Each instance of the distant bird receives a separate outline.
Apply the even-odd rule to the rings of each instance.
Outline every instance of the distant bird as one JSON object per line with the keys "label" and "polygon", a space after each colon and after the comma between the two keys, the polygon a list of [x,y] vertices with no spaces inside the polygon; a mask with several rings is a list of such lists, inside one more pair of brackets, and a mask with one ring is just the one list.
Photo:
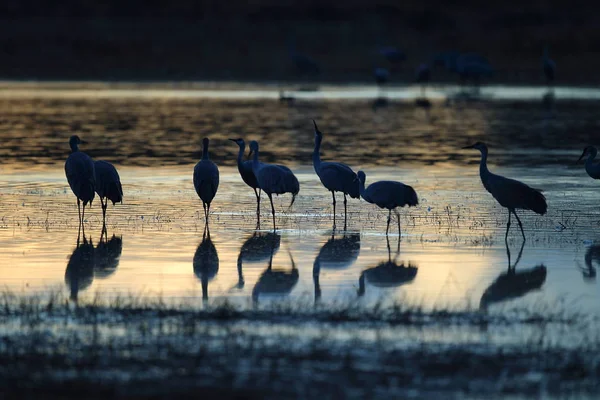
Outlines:
{"label": "distant bird", "polygon": [[122,185],[121,184],[119,175],[115,167],[111,163],[100,160],[94,162],[95,177],[96,183],[95,190],[100,198],[103,215],[103,223],[105,222],[106,216],[106,211],[108,204],[108,199],[112,202],[113,206],[117,203],[122,203],[123,195]]}
{"label": "distant bird", "polygon": [[273,221],[273,229],[276,230],[275,217],[275,209],[273,204],[272,195],[276,195],[288,193],[292,193],[292,199],[290,207],[294,204],[295,199],[300,189],[298,180],[291,170],[285,166],[272,164],[263,163],[259,162],[259,144],[255,141],[250,141],[250,150],[253,154],[253,162],[252,167],[259,186],[268,196],[271,204]]}
{"label": "distant bird", "polygon": [[87,288],[92,284],[94,277],[95,255],[94,247],[91,241],[88,241],[84,232],[83,239],[83,243],[80,242],[80,236],[78,235],[76,247],[73,251],[68,262],[65,273],[65,282],[70,291],[70,299],[77,302],[79,292]]}
{"label": "distant bird", "polygon": [[197,248],[193,258],[193,268],[195,276],[201,281],[202,291],[202,296],[203,300],[208,300],[208,282],[214,278],[218,272],[219,268],[219,259],[217,251],[211,239],[208,227],[205,227],[202,240]]}
{"label": "distant bird", "polygon": [[542,64],[544,76],[545,76],[547,85],[551,85],[554,82],[556,70],[556,65],[554,61],[549,58],[548,51],[548,46],[545,46],[544,49]]}
{"label": "distant bird", "polygon": [[296,48],[294,40],[288,40],[288,52],[290,59],[294,65],[298,74],[301,78],[305,78],[314,77],[320,74],[321,69],[318,63],[312,58],[305,54],[299,53]]}
{"label": "distant bird", "polygon": [[592,146],[586,146],[583,151],[582,155],[580,157],[577,162],[578,164],[586,155],[587,157],[585,164],[585,169],[587,173],[591,178],[596,179],[600,179],[600,164],[594,162],[595,158],[597,155],[597,151],[596,147]]}
{"label": "distant bird", "polygon": [[477,88],[483,78],[487,78],[493,75],[493,68],[487,59],[479,54],[471,53],[466,53],[457,57],[456,62],[456,71],[460,78],[462,84],[466,83],[470,81]]}
{"label": "distant bird", "polygon": [[391,250],[389,242],[389,237],[386,237],[387,241],[388,255],[388,260],[381,262],[376,266],[371,268],[365,269],[361,274],[359,278],[359,284],[358,295],[362,297],[365,293],[365,281],[368,281],[369,284],[376,287],[397,287],[412,282],[415,278],[419,269],[409,262],[407,266],[403,263],[397,265],[397,259],[400,253],[400,236],[398,239],[398,245],[395,257],[392,261],[391,256]]}
{"label": "distant bird", "polygon": [[510,251],[507,242],[506,247],[508,258],[508,271],[502,274],[486,289],[481,298],[480,305],[480,310],[487,310],[488,306],[492,304],[521,297],[530,292],[541,288],[546,280],[547,270],[544,265],[539,265],[534,268],[517,272],[516,267],[520,260],[525,242],[523,242],[521,246],[519,254],[515,263],[511,267],[510,260]]}
{"label": "distant bird", "polygon": [[400,50],[395,47],[391,46],[383,46],[378,49],[379,54],[386,58],[389,63],[393,65],[396,65],[406,60],[406,55],[404,51]]}
{"label": "distant bird", "polygon": [[203,203],[206,224],[208,224],[208,219],[211,203],[217,192],[219,184],[219,170],[215,163],[210,160],[208,151],[209,147],[209,138],[203,138],[203,153],[202,160],[197,163],[194,169],[193,181],[196,192],[202,201]]}
{"label": "distant bird", "polygon": [[[65,172],[70,187],[77,198],[77,201],[80,227],[83,227],[85,208],[88,203],[91,205],[95,195],[95,186],[96,186],[94,162],[88,155],[80,151],[78,147],[82,142],[77,135],[70,136],[69,144],[72,152],[67,159],[65,163]],[[83,202],[83,214],[81,211],[81,202]]]}
{"label": "distant bird", "polygon": [[281,237],[279,234],[272,232],[261,232],[255,231],[241,246],[237,260],[238,276],[238,281],[237,288],[242,289],[244,286],[243,267],[243,262],[259,262],[269,260],[271,256],[277,252],[280,246]]}
{"label": "distant bird", "polygon": [[[228,139],[234,142],[239,146],[239,150],[237,160],[237,164],[238,170],[243,180],[247,185],[253,189],[256,197],[257,203],[257,225],[260,226],[260,200],[261,190],[252,169],[252,160],[248,160],[244,161],[243,159],[245,148],[245,141],[240,138],[236,139]],[[250,152],[249,157],[252,156]]]}
{"label": "distant bird", "polygon": [[122,238],[118,237],[113,234],[110,240],[106,237],[101,237],[101,239],[96,246],[94,252],[95,256],[94,271],[94,277],[104,279],[114,274],[119,264],[123,246]]}
{"label": "distant bird", "polygon": [[448,72],[456,72],[456,66],[457,60],[460,55],[460,53],[456,51],[450,50],[452,51],[447,51],[436,54],[433,59],[433,65],[437,67],[441,67],[445,68]]}
{"label": "distant bird", "polygon": [[333,201],[333,229],[336,229],[335,217],[336,219],[336,205],[335,192],[339,192],[343,193],[344,199],[344,210],[345,214],[344,223],[344,229],[346,229],[347,223],[347,200],[346,196],[348,195],[352,198],[360,199],[359,186],[356,173],[347,165],[339,162],[322,162],[320,156],[320,148],[323,137],[323,135],[319,130],[315,121],[313,120],[315,136],[315,144],[312,157],[314,169],[324,187],[332,193]]}
{"label": "distant bird", "polygon": [[396,209],[397,207],[412,206],[418,205],[418,198],[416,192],[412,187],[396,181],[379,181],[371,184],[365,189],[366,174],[362,171],[358,171],[357,175],[360,186],[360,195],[367,202],[389,210],[387,224],[386,235],[388,234],[391,220],[391,213],[394,209],[397,218],[399,233],[401,235],[400,217],[399,213]]}
{"label": "distant bird", "polygon": [[415,76],[415,81],[421,85],[421,94],[424,99],[425,97],[425,93],[427,85],[431,79],[431,69],[429,64],[423,63],[417,68]]}
{"label": "distant bird", "polygon": [[538,214],[543,215],[547,212],[547,206],[546,199],[540,190],[532,188],[522,182],[491,173],[488,169],[487,164],[488,148],[483,142],[476,142],[474,145],[464,147],[464,149],[476,149],[481,152],[480,173],[481,181],[486,189],[498,202],[502,206],[508,209],[508,219],[505,240],[507,240],[509,230],[511,223],[511,212],[516,217],[524,240],[526,241],[521,221],[516,213],[516,209],[530,210]]}
{"label": "distant bird", "polygon": [[313,264],[313,279],[315,290],[315,300],[321,299],[321,291],[319,279],[321,268],[338,270],[350,267],[357,259],[360,253],[360,233],[355,233],[345,234],[340,238],[335,238],[335,232],[331,237],[321,248]]}
{"label": "distant bird", "polygon": [[390,76],[390,72],[386,68],[378,67],[374,69],[374,77],[376,82],[379,87],[380,88],[389,81]]}
{"label": "distant bird", "polygon": [[288,271],[272,268],[273,253],[270,255],[268,269],[262,273],[254,287],[252,293],[252,297],[255,302],[258,301],[260,295],[286,295],[290,293],[297,283],[299,279],[299,274],[294,261],[292,254],[288,251],[292,267],[291,271]]}

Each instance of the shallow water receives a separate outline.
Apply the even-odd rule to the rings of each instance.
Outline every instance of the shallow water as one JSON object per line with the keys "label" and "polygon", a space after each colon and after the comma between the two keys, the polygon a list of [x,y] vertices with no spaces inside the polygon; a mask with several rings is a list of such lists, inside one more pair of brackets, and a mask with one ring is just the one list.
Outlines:
{"label": "shallow water", "polygon": [[[226,96],[218,99],[200,96],[173,99],[163,87],[143,96],[137,88],[130,97],[104,89],[101,96],[90,95],[89,88],[32,87],[23,84],[4,92],[0,101],[0,135],[4,144],[0,150],[0,274],[3,286],[22,295],[60,289],[73,298],[97,295],[128,295],[209,301],[228,299],[244,305],[272,303],[284,297],[314,301],[325,304],[342,301],[398,302],[430,308],[487,308],[493,310],[563,304],[568,308],[596,314],[600,293],[595,277],[599,238],[595,182],[573,164],[597,124],[597,107],[590,96],[579,102],[558,101],[547,108],[537,101],[493,102],[488,99],[454,104],[435,103],[429,112],[402,101],[376,110],[360,97],[341,101],[306,97],[294,106],[256,97],[239,101]],[[310,119],[316,117],[325,135],[322,158],[344,161],[367,172],[367,183],[381,179],[397,179],[413,186],[419,194],[420,206],[401,210],[402,240],[399,249],[395,222],[388,243],[385,236],[386,212],[362,201],[349,200],[349,230],[332,233],[331,195],[322,187],[310,164],[313,136]],[[68,153],[66,142],[70,134],[78,134],[90,143],[82,148],[92,156],[114,161],[119,169],[125,193],[125,204],[109,208],[107,244],[100,244],[101,213],[97,204],[86,213],[85,241],[75,254],[78,238],[76,205],[61,166]],[[480,138],[489,142],[491,169],[544,190],[550,208],[546,216],[521,213],[528,238],[514,274],[508,272],[507,250],[503,240],[506,214],[483,188],[478,178],[477,153],[459,148]],[[262,230],[256,232],[255,194],[244,185],[232,164],[237,147],[224,139],[233,136],[258,139],[264,144],[263,159],[289,163],[301,182],[301,193],[291,210],[286,197],[276,199],[278,234],[272,236],[268,204],[262,203]],[[211,154],[221,168],[221,184],[211,211],[210,242],[203,242],[204,220],[191,180],[193,166],[200,154],[199,140],[205,135],[212,137]],[[510,236],[511,265],[517,261],[522,240],[515,223]],[[338,196],[338,228],[342,223],[342,201]],[[266,272],[272,254],[272,269],[287,273],[273,274]],[[516,89],[512,99],[523,100]],[[499,97],[508,89],[496,88]]]}

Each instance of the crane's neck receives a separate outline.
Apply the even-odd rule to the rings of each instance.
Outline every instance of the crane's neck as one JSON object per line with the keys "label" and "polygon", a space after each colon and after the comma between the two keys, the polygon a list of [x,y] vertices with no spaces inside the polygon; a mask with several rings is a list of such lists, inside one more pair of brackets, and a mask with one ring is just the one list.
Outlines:
{"label": "crane's neck", "polygon": [[209,160],[209,143],[206,139],[206,141],[204,141],[203,146],[202,160]]}
{"label": "crane's neck", "polygon": [[360,195],[365,201],[370,202],[366,193],[365,182],[363,179],[359,179],[359,191]]}
{"label": "crane's neck", "polygon": [[79,150],[77,142],[74,141],[70,143],[70,146],[72,153],[78,152]]}
{"label": "crane's neck", "polygon": [[597,150],[598,149],[592,148],[589,150],[589,154],[585,164],[586,166],[586,168],[594,166],[593,161],[594,163],[594,160],[597,155]]}
{"label": "crane's neck", "polygon": [[318,173],[318,168],[319,170],[321,162],[320,155],[320,148],[322,139],[323,138],[315,134],[315,145],[314,150],[312,155],[313,161],[313,165],[316,172]]}
{"label": "crane's neck", "polygon": [[480,176],[482,181],[486,181],[490,173],[487,166],[487,162],[488,152],[487,148],[486,148],[479,150],[481,151],[480,170]]}
{"label": "crane's neck", "polygon": [[244,152],[245,152],[245,145],[240,145],[239,148],[239,150],[237,158],[237,163],[239,167],[242,164]]}
{"label": "crane's neck", "polygon": [[595,157],[597,156],[597,152],[596,148],[591,148],[589,151],[588,159],[587,157],[585,164],[585,168],[588,174],[589,175],[595,179],[599,176],[600,176],[600,164],[594,164]]}
{"label": "crane's neck", "polygon": [[253,170],[256,174],[256,172],[259,168],[259,151],[257,148],[254,152],[253,150],[252,167]]}

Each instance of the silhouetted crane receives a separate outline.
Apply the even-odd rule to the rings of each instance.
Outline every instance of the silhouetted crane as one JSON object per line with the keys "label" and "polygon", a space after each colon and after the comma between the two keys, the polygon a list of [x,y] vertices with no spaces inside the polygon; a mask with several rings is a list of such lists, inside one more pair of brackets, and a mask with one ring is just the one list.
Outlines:
{"label": "silhouetted crane", "polygon": [[583,151],[582,155],[580,157],[577,162],[578,164],[586,155],[587,158],[585,162],[585,169],[587,173],[591,178],[596,179],[600,179],[600,164],[595,164],[594,161],[597,154],[597,149],[593,146],[586,146]]}
{"label": "silhouetted crane", "polygon": [[498,202],[502,206],[508,209],[508,219],[505,240],[507,240],[509,230],[511,223],[511,214],[515,215],[522,233],[523,240],[526,241],[521,221],[516,213],[516,209],[531,210],[538,214],[543,215],[547,212],[547,206],[546,199],[540,190],[532,188],[522,182],[491,173],[488,169],[487,164],[488,148],[483,142],[476,142],[474,145],[464,147],[464,149],[476,149],[481,152],[480,173],[481,181],[486,189]]}
{"label": "silhouetted crane", "polygon": [[[65,172],[70,187],[77,199],[79,219],[79,226],[83,227],[85,208],[88,203],[91,205],[95,195],[95,172],[94,163],[90,157],[83,152],[79,151],[78,145],[83,143],[77,135],[70,136],[69,144],[72,152],[67,159],[65,163]],[[83,214],[81,210],[81,202],[83,202]]]}
{"label": "silhouetted crane", "polygon": [[[237,160],[237,164],[238,170],[242,179],[247,185],[253,189],[256,197],[257,203],[257,228],[261,227],[260,226],[260,200],[261,190],[252,169],[252,160],[248,160],[244,161],[243,157],[245,150],[245,141],[240,138],[236,139],[228,139],[234,142],[239,146],[239,150]],[[251,152],[248,156],[251,157]]]}
{"label": "silhouetted crane", "polygon": [[122,203],[123,195],[122,185],[121,184],[119,175],[115,167],[110,162],[100,160],[94,162],[95,177],[96,183],[95,188],[96,192],[100,198],[103,215],[103,226],[105,226],[106,215],[106,211],[109,199],[114,205],[119,202]]}
{"label": "silhouetted crane", "polygon": [[416,192],[412,187],[396,181],[379,181],[371,184],[365,189],[366,174],[362,171],[358,171],[357,175],[360,185],[360,194],[363,199],[370,203],[389,210],[387,222],[386,236],[388,233],[391,220],[391,213],[394,209],[397,218],[399,233],[401,235],[400,217],[399,213],[396,209],[397,207],[412,206],[418,205],[418,198]]}
{"label": "silhouetted crane", "polygon": [[378,49],[379,54],[386,58],[389,63],[393,65],[396,65],[406,60],[406,55],[404,51],[400,50],[395,47],[391,46],[383,46]]}
{"label": "silhouetted crane", "polygon": [[211,203],[217,192],[219,184],[219,170],[215,163],[210,160],[208,151],[209,147],[209,138],[203,138],[203,153],[202,160],[197,163],[194,169],[193,181],[196,192],[202,201],[203,203],[206,224],[208,224],[208,219]]}
{"label": "silhouetted crane", "polygon": [[323,136],[319,130],[315,121],[313,120],[315,136],[315,145],[312,157],[314,169],[324,187],[332,193],[333,203],[333,228],[335,231],[336,225],[335,221],[336,213],[336,205],[335,192],[342,192],[344,197],[344,210],[345,214],[344,223],[344,230],[347,226],[347,200],[346,196],[348,195],[352,198],[360,198],[359,187],[356,173],[346,164],[335,162],[322,162],[320,158],[320,148]]}
{"label": "silhouetted crane", "polygon": [[425,63],[420,64],[416,71],[415,77],[415,81],[421,85],[421,95],[424,99],[426,96],[426,88],[431,79],[431,68],[429,64]]}
{"label": "silhouetted crane", "polygon": [[548,46],[545,46],[544,49],[542,64],[543,71],[546,81],[547,85],[551,85],[554,82],[556,69],[556,65],[553,60],[549,58]]}
{"label": "silhouetted crane", "polygon": [[458,74],[462,83],[472,82],[476,89],[478,89],[480,83],[483,78],[490,77],[493,73],[493,68],[487,59],[479,54],[471,53],[465,53],[457,57],[456,62],[456,71]]}
{"label": "silhouetted crane", "polygon": [[253,171],[255,175],[259,186],[268,196],[271,204],[273,223],[273,229],[276,230],[275,217],[275,211],[272,198],[273,194],[279,195],[280,194],[291,193],[293,197],[290,206],[291,208],[300,189],[298,180],[291,170],[285,166],[272,164],[263,163],[259,162],[259,144],[255,141],[250,141],[250,150],[253,154]]}

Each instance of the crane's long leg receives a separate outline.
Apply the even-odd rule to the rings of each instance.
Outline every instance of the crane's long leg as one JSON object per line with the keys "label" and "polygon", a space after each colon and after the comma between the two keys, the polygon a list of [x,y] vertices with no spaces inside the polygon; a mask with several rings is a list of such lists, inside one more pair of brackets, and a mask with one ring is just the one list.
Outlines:
{"label": "crane's long leg", "polygon": [[347,230],[347,200],[346,193],[344,193],[344,230]]}
{"label": "crane's long leg", "polygon": [[395,212],[397,219],[398,227],[399,241],[401,238],[401,228],[400,215],[398,211],[396,209]]}
{"label": "crane's long leg", "polygon": [[84,238],[85,240],[85,232],[84,219],[86,203],[84,202],[83,206],[81,220],[82,218],[82,229]]}
{"label": "crane's long leg", "polygon": [[256,188],[253,188],[254,190],[257,201],[257,208],[256,212],[257,220],[257,229],[260,229],[260,188],[257,192]]}
{"label": "crane's long leg", "polygon": [[272,211],[273,227],[273,231],[277,230],[276,229],[275,218],[275,211],[273,202],[272,197],[273,196],[269,193],[266,194],[268,195],[271,205]]}
{"label": "crane's long leg", "polygon": [[108,202],[108,198],[107,198],[103,201],[102,197],[101,199],[100,197],[102,211],[103,215],[103,225],[105,225],[106,217],[106,213]]}
{"label": "crane's long leg", "polygon": [[522,234],[523,240],[526,241],[526,240],[522,224],[520,219],[514,210],[513,209],[513,214],[514,214],[516,218]]}
{"label": "crane's long leg", "polygon": [[321,291],[319,279],[320,273],[320,264],[318,260],[315,260],[315,262],[313,268],[313,279],[315,295],[315,303],[319,302],[318,301],[321,297]]}
{"label": "crane's long leg", "polygon": [[206,224],[208,228],[208,226],[210,210],[211,203],[207,203],[206,218]]}
{"label": "crane's long leg", "polygon": [[208,217],[207,213],[206,204],[205,202],[202,202],[204,211],[205,221],[205,227],[206,225],[206,224]]}
{"label": "crane's long leg", "polygon": [[389,211],[387,222],[386,236],[388,235],[390,223],[391,221],[391,208]]}
{"label": "crane's long leg", "polygon": [[508,219],[506,231],[505,236],[505,241],[507,244],[507,240],[509,231],[511,224],[511,211],[509,208],[508,215]]}
{"label": "crane's long leg", "polygon": [[335,192],[333,191],[331,191],[333,200],[333,230],[335,230],[336,226],[336,205]]}
{"label": "crane's long leg", "polygon": [[78,210],[79,226],[81,226],[82,222],[81,210],[80,199],[78,198],[77,200]]}

